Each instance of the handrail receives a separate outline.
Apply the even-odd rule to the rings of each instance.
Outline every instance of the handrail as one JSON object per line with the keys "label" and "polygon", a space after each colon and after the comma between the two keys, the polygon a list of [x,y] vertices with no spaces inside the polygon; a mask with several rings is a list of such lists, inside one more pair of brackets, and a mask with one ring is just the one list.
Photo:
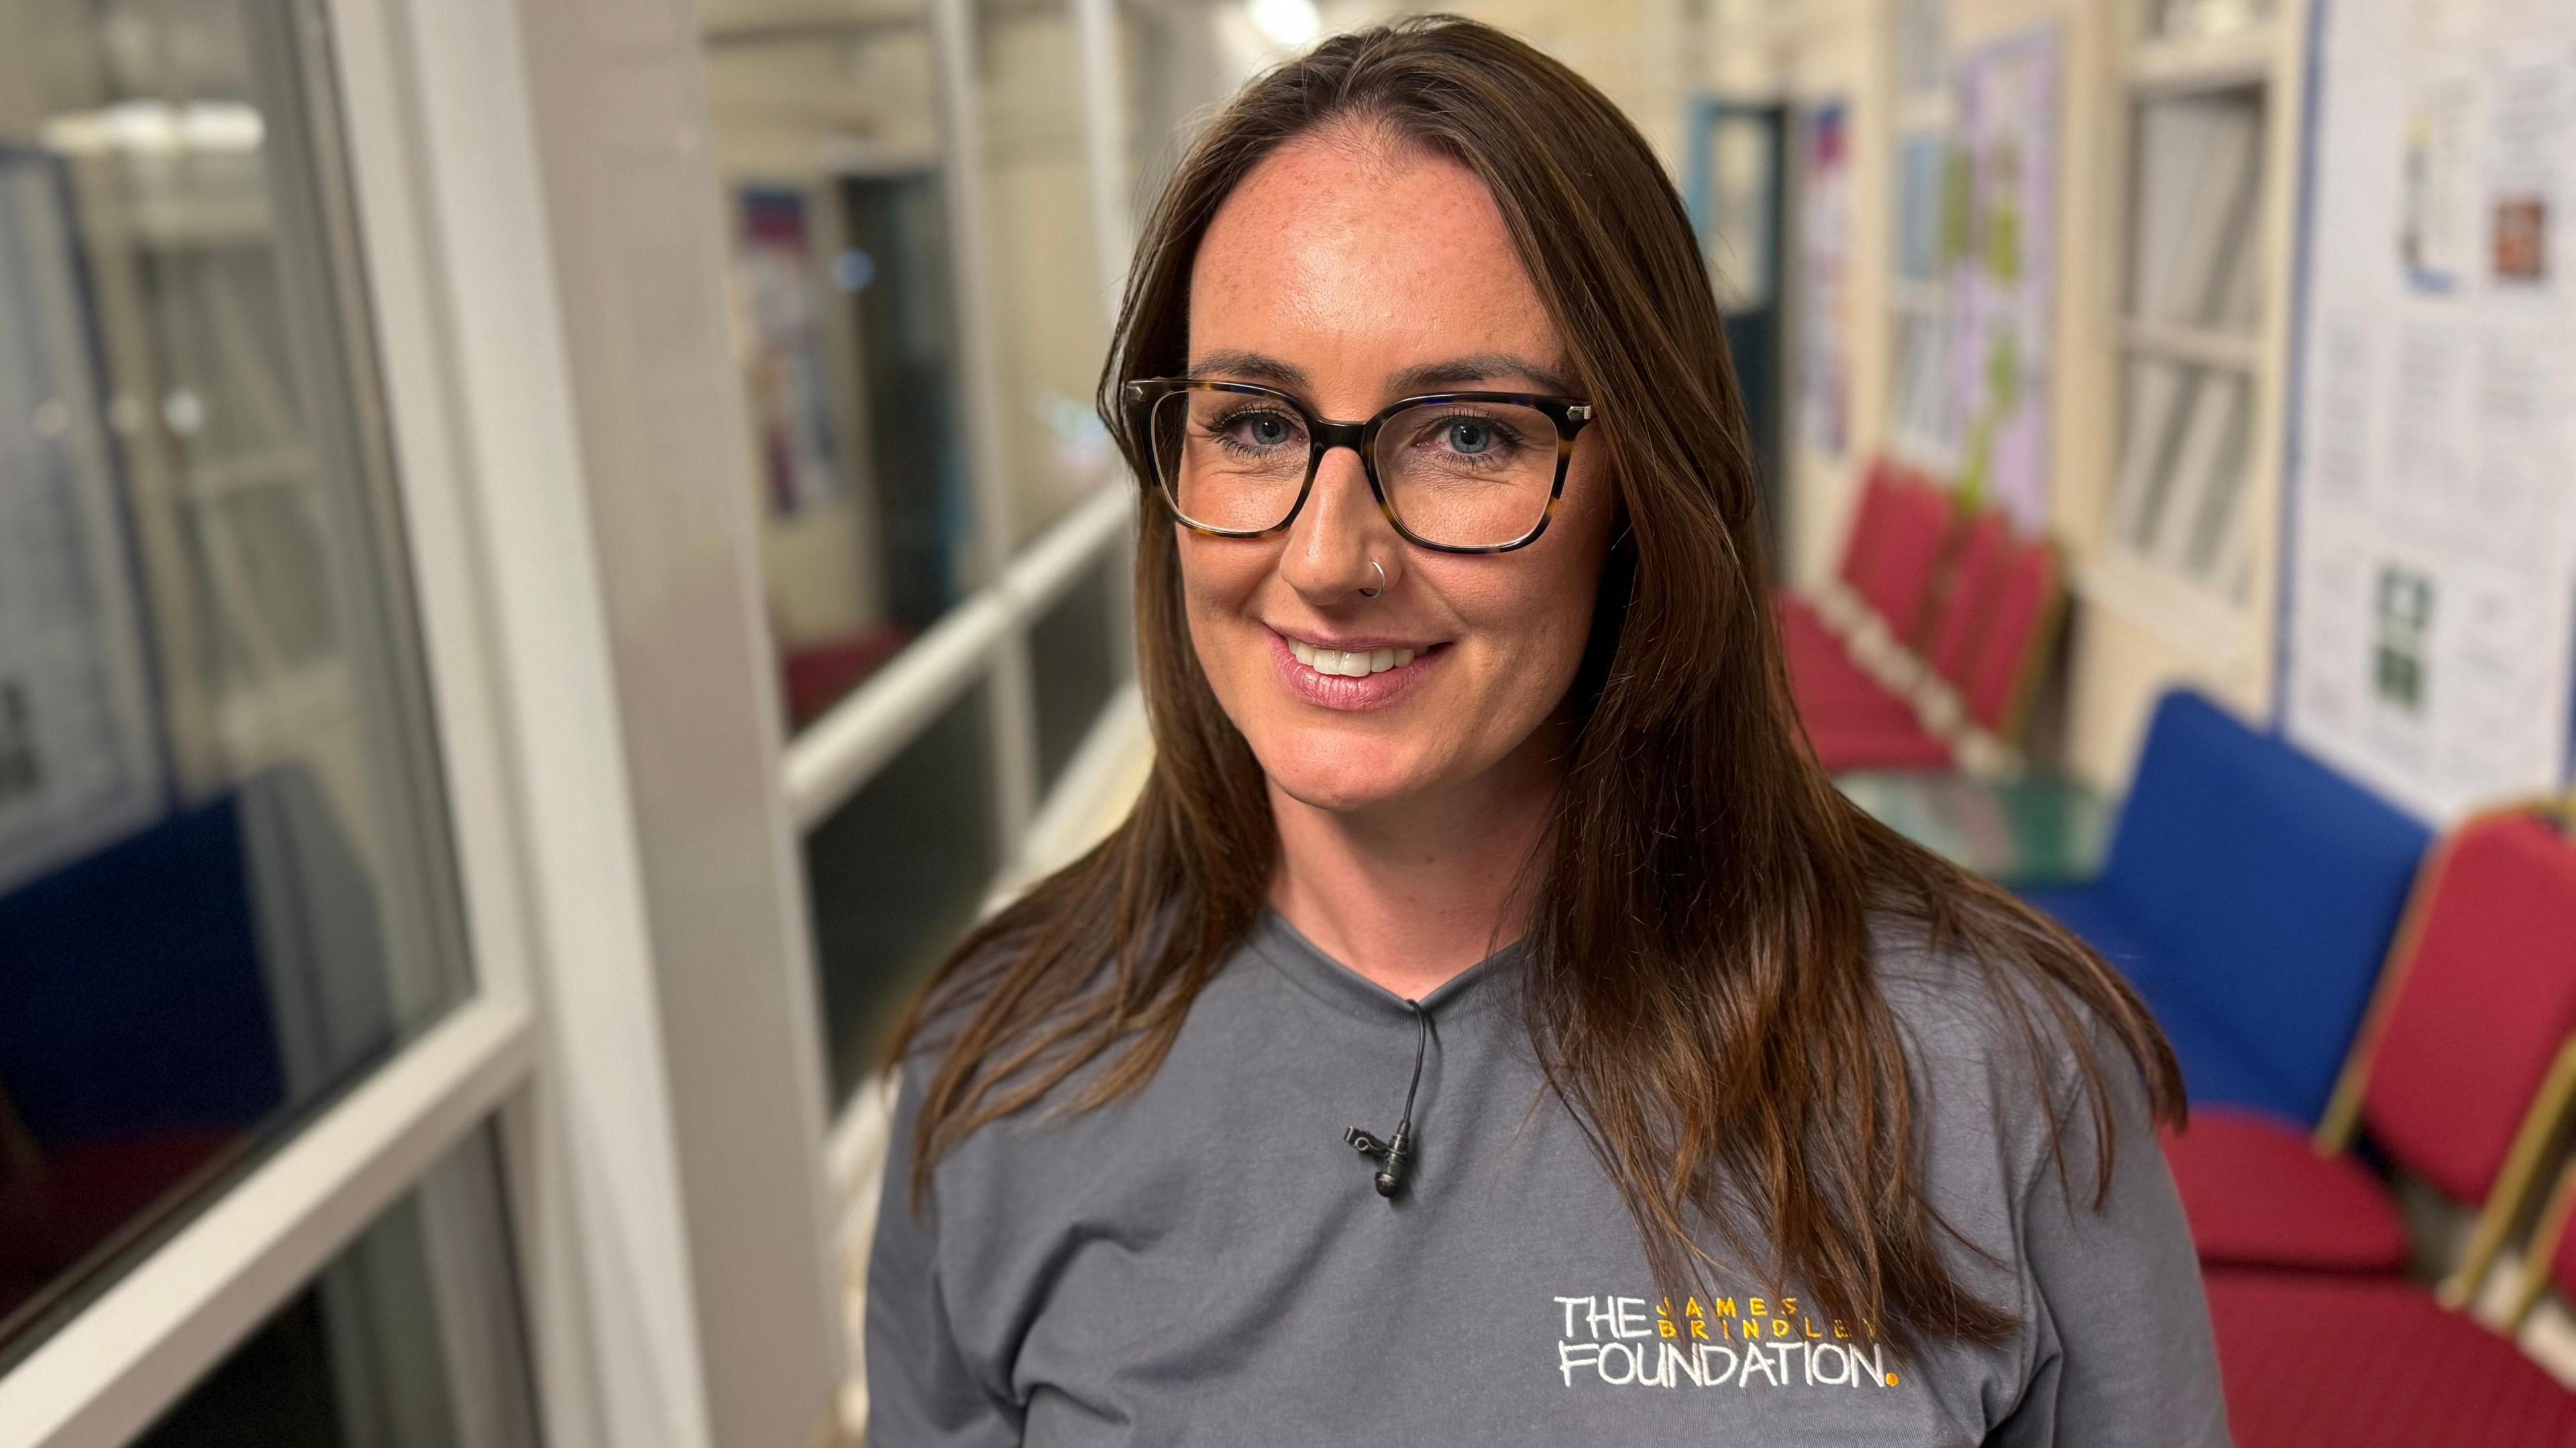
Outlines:
{"label": "handrail", "polygon": [[785,750],[781,779],[791,815],[800,833],[812,830],[869,780],[990,665],[995,648],[1013,631],[1026,626],[1061,597],[1125,530],[1133,516],[1135,489],[1124,478],[1105,485],[1009,563],[1000,579],[956,606],[861,686],[792,739]]}

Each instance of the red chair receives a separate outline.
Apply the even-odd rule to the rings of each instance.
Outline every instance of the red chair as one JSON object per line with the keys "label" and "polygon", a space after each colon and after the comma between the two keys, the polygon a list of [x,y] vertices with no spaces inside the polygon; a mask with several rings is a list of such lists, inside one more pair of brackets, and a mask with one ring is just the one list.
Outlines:
{"label": "red chair", "polygon": [[2346,1149],[2364,1129],[2392,1165],[2479,1214],[2457,1269],[2441,1285],[2445,1301],[2463,1301],[2484,1274],[2525,1204],[2576,1093],[2576,853],[2559,818],[2540,808],[2525,807],[2476,817],[2453,832],[2423,866],[2364,1025],[2313,1141],[2289,1122],[2240,1107],[2204,1108],[2166,1144],[2201,1260],[2207,1265],[2375,1274],[2402,1272],[2409,1252],[2406,1234],[2388,1183]]}
{"label": "red chair", "polygon": [[1952,494],[1917,475],[1894,482],[1884,506],[1886,518],[1879,538],[1864,557],[1865,568],[1853,586],[1895,643],[1910,646],[1918,644],[1959,516]]}
{"label": "red chair", "polygon": [[1959,688],[1968,718],[1989,733],[2006,740],[2017,738],[2064,617],[2063,568],[2053,543],[2043,537],[2010,544],[1999,557],[1981,634],[1973,658],[1959,675],[1947,675]]}
{"label": "red chair", "polygon": [[1807,725],[1820,762],[1830,771],[1936,769],[1951,768],[1956,754],[1946,735],[1966,722],[2002,742],[2016,737],[2062,615],[2061,573],[2055,549],[2046,539],[2016,540],[2000,513],[1979,514],[1965,529],[1945,593],[1930,625],[1927,663],[1945,687],[1922,712],[1811,710]]}
{"label": "red chair", "polygon": [[[1918,642],[1958,518],[1951,494],[1922,478],[1876,466],[1864,486],[1839,580],[1869,621],[1851,632],[1882,630],[1895,645],[1910,646]],[[1851,663],[1843,640],[1819,606],[1805,603],[1784,603],[1784,631],[1790,644],[1793,673],[1809,664]]]}
{"label": "red chair", "polygon": [[791,730],[804,727],[839,702],[910,642],[910,632],[898,625],[884,624],[781,650],[781,677]]}
{"label": "red chair", "polygon": [[[1870,555],[1886,527],[1885,508],[1899,477],[1893,464],[1882,458],[1869,465],[1853,510],[1835,577],[1844,588],[1857,590],[1858,580],[1868,573]],[[1812,629],[1814,636],[1832,641],[1836,632],[1815,603],[1793,590],[1781,589],[1776,598],[1786,626],[1797,633]]]}
{"label": "red chair", "polygon": [[[1892,639],[1910,638],[1931,595],[1954,520],[1951,498],[1932,484],[1881,463],[1872,467],[1856,509],[1840,575],[1842,583]],[[1792,598],[1781,601],[1784,649],[1795,696],[1811,731],[1864,730],[1874,735],[1911,726],[1916,715],[1910,698],[1889,687],[1860,662],[1816,605]]]}
{"label": "red chair", "polygon": [[2474,1444],[2481,1448],[2566,1448],[2576,1441],[2576,1396],[2520,1352],[2514,1343],[2441,1306],[2415,1284],[2401,1280],[2219,1271],[2205,1282],[2231,1426],[2238,1448],[2419,1448],[2432,1444]]}
{"label": "red chair", "polygon": [[1990,629],[1990,619],[1999,602],[2013,550],[2010,526],[2001,513],[1989,510],[1976,515],[1966,527],[1931,632],[1926,661],[1934,675],[1963,689],[1974,671]]}
{"label": "red chair", "polygon": [[1842,658],[1841,630],[1824,603],[1841,605],[1835,612],[1845,614],[1859,607],[1858,584],[1869,572],[1872,555],[1889,524],[1887,509],[1899,483],[1895,466],[1881,458],[1869,465],[1854,506],[1832,586],[1833,596],[1820,600],[1783,587],[1775,595],[1785,649],[1794,675],[1803,661]]}
{"label": "red chair", "polygon": [[[1874,684],[1849,656],[1834,620],[1819,602],[1784,589],[1777,596],[1784,648],[1793,679],[1801,680],[1801,697],[1808,687],[1831,688],[1856,680]],[[1904,485],[1894,467],[1882,460],[1870,466],[1854,508],[1836,578],[1846,610],[1860,608],[1864,583],[1870,578],[1879,548],[1896,522],[1899,493]]]}
{"label": "red chair", "polygon": [[1955,761],[1951,744],[1925,726],[1909,702],[1902,715],[1883,709],[1864,717],[1856,711],[1807,720],[1808,737],[1820,765],[1831,774],[1861,771],[1929,771],[1950,769]]}

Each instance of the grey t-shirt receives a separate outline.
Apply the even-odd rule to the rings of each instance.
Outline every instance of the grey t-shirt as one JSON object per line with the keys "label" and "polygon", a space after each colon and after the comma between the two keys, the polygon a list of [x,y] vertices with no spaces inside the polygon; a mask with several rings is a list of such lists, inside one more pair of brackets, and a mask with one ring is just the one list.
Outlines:
{"label": "grey t-shirt", "polygon": [[2049,1062],[2044,1083],[1972,969],[1881,938],[1876,968],[1904,1029],[1923,1102],[1928,1187],[1935,1206],[1977,1249],[1950,1253],[1962,1281],[2023,1324],[2000,1346],[1944,1344],[1907,1354],[1743,1273],[1677,1303],[1658,1295],[1633,1222],[1569,1112],[1542,1088],[1517,1005],[1513,946],[1425,997],[1434,1028],[1415,1109],[1416,1159],[1404,1194],[1384,1200],[1344,1131],[1392,1132],[1415,1055],[1418,1026],[1404,1001],[1337,964],[1267,911],[1255,934],[1203,991],[1159,1074],[1137,1095],[1084,1115],[1030,1113],[985,1127],[938,1165],[922,1212],[909,1209],[910,1143],[925,1060],[906,1068],[868,1284],[866,1350],[874,1448],[926,1445],[1171,1445],[1722,1443],[2222,1448],[2229,1442],[2196,1258],[2133,1072],[2113,1070],[2119,1137],[2112,1193],[2097,1213],[2087,1113],[2065,1112],[2071,1202],[2049,1152],[2042,1102],[2072,1100],[2072,1060]]}

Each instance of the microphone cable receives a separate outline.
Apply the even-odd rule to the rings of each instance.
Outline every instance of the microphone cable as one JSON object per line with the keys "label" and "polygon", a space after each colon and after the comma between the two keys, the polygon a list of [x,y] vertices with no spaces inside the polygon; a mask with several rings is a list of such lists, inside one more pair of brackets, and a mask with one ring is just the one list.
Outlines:
{"label": "microphone cable", "polygon": [[1414,1014],[1418,1025],[1417,1050],[1400,1118],[1392,1136],[1382,1141],[1360,1127],[1349,1128],[1344,1139],[1363,1156],[1377,1161],[1380,1165],[1372,1180],[1380,1197],[1392,1199],[1403,1189],[1411,1160],[1413,1111],[1431,1032],[1429,1013],[1417,1000],[1407,999],[1404,1003]]}

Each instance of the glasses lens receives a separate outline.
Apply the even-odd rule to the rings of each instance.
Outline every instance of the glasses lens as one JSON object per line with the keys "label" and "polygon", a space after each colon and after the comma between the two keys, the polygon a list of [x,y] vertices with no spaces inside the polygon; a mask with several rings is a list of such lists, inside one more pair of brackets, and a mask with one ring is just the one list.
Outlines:
{"label": "glasses lens", "polygon": [[1205,527],[1233,531],[1257,531],[1275,527],[1287,517],[1304,482],[1312,450],[1306,423],[1298,412],[1277,398],[1224,391],[1183,391],[1160,398],[1153,413],[1153,452],[1161,482],[1182,518]]}
{"label": "glasses lens", "polygon": [[1537,527],[1545,515],[1555,481],[1559,446],[1557,425],[1547,413],[1519,405],[1478,401],[1427,403],[1387,418],[1378,435],[1375,461],[1390,504],[1407,529],[1426,542],[1453,547],[1489,547],[1518,541]]}

